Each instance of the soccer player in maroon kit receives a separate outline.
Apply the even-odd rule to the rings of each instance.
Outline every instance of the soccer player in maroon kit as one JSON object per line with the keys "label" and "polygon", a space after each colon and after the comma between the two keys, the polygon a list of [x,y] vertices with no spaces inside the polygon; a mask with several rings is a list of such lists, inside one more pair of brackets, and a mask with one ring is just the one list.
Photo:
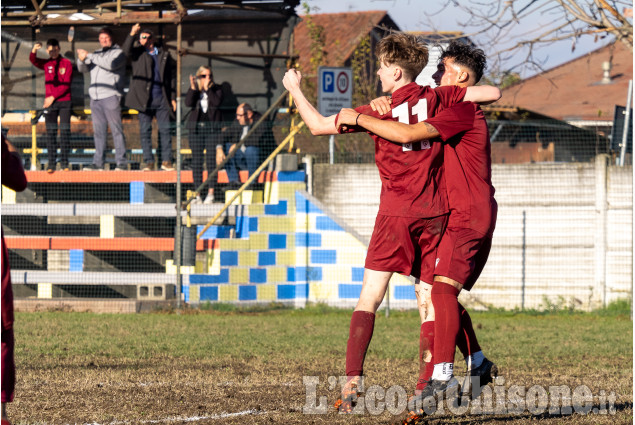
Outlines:
{"label": "soccer player in maroon kit", "polygon": [[35,67],[44,70],[45,84],[45,97],[43,105],[46,126],[48,159],[47,172],[54,173],[56,165],[58,121],[59,116],[60,142],[60,165],[63,170],[69,171],[70,130],[72,63],[60,55],[60,47],[57,39],[52,38],[47,41],[47,51],[49,55],[48,59],[37,58],[37,51],[43,46],[37,41],[31,51],[29,59]]}
{"label": "soccer player in maroon kit", "polygon": [[[379,211],[367,255],[361,294],[351,320],[346,358],[346,371],[348,382],[343,389],[341,411],[351,411],[360,387],[364,358],[374,330],[375,312],[383,300],[390,277],[396,272],[423,280],[432,281],[437,246],[446,223],[448,209],[445,194],[445,180],[442,173],[442,143],[420,143],[405,145],[394,143],[370,133],[375,141],[375,156],[382,183]],[[411,35],[396,33],[383,38],[377,46],[377,54],[381,65],[378,73],[384,91],[392,94],[394,107],[391,114],[381,118],[414,124],[434,115],[440,110],[463,100],[492,101],[500,98],[500,91],[495,87],[462,88],[454,86],[435,89],[417,86],[413,81],[427,63],[428,55],[426,46]],[[301,116],[314,135],[338,134],[337,115],[323,117],[305,98],[300,88],[301,75],[296,70],[288,70],[282,82],[293,97]],[[452,123],[439,125],[439,130],[448,138],[471,127],[473,118],[463,119],[460,108],[455,111]],[[357,113],[379,116],[367,105],[357,108]],[[346,131],[365,131],[358,126]]]}
{"label": "soccer player in maroon kit", "polygon": [[[489,255],[497,212],[497,204],[494,198],[494,188],[491,182],[491,150],[487,126],[483,113],[478,106],[474,105],[472,128],[459,137],[448,139],[436,127],[443,124],[443,112],[417,125],[407,125],[379,120],[369,116],[358,116],[350,110],[343,110],[340,114],[340,121],[348,124],[355,122],[372,132],[400,143],[411,143],[416,140],[425,140],[440,136],[444,141],[444,163],[450,212],[448,224],[439,245],[433,286],[423,283],[418,298],[422,312],[422,322],[420,340],[420,360],[433,351],[431,362],[435,367],[422,367],[416,393],[420,401],[457,383],[453,378],[454,343],[458,346],[464,356],[474,383],[472,397],[498,373],[497,366],[484,357],[479,345],[468,312],[458,303],[457,296],[461,289],[470,290],[479,276]],[[482,76],[486,61],[483,51],[462,43],[453,42],[441,56],[437,72],[432,76],[439,87],[452,85],[467,87],[476,84]],[[391,110],[385,97],[371,102],[381,113]]]}
{"label": "soccer player in maroon kit", "polygon": [[[1,415],[2,425],[10,425],[6,411],[6,403],[12,402],[14,398],[15,376],[14,345],[14,339],[13,324],[14,320],[13,307],[13,297],[8,252],[2,231],[1,243],[2,247],[2,261],[1,266],[2,270],[1,299],[1,316],[2,320],[1,341],[1,356],[0,360],[1,368]],[[2,147],[1,154],[1,181],[3,185],[17,192],[25,190],[27,186],[27,182],[20,156],[16,148],[7,140],[3,134],[1,138]]]}

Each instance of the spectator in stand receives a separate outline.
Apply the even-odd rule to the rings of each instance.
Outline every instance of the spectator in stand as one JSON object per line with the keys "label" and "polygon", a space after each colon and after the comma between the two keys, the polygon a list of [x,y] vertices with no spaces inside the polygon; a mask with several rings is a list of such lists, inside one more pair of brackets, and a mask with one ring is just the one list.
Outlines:
{"label": "spectator in stand", "polygon": [[47,42],[48,59],[37,58],[37,51],[42,48],[42,44],[38,42],[34,44],[30,54],[30,61],[35,67],[44,70],[45,82],[45,97],[43,105],[47,133],[46,140],[48,155],[47,173],[53,173],[56,167],[57,147],[58,117],[59,117],[60,143],[60,166],[65,171],[69,170],[70,131],[71,97],[72,63],[60,55],[60,46],[57,39],[51,38]]}
{"label": "spectator in stand", "polygon": [[137,22],[132,28],[123,45],[124,52],[132,61],[132,77],[129,91],[126,97],[126,106],[139,111],[140,138],[143,151],[143,171],[149,171],[154,169],[154,157],[152,151],[152,118],[156,117],[159,128],[159,141],[160,155],[162,162],[160,169],[168,171],[174,170],[172,158],[172,145],[170,124],[176,110],[176,63],[172,58],[167,50],[158,45],[151,30],[147,29],[142,30]]}
{"label": "spectator in stand", "polygon": [[82,73],[90,72],[91,81],[89,88],[90,105],[94,135],[95,151],[92,165],[84,169],[93,170],[103,170],[107,144],[108,126],[111,130],[115,148],[116,170],[127,170],[126,151],[126,145],[121,116],[121,103],[125,73],[126,57],[121,49],[117,44],[113,44],[112,32],[107,28],[102,28],[99,33],[99,41],[101,48],[90,54],[85,49],[77,49],[78,69]]}
{"label": "spectator in stand", "polygon": [[[5,242],[3,231],[1,236],[2,254],[1,312],[2,321],[1,342],[1,413],[2,425],[9,424],[6,409],[6,403],[12,402],[14,398],[15,376],[14,345],[14,339],[13,324],[14,320],[13,307],[13,299],[8,251]],[[1,141],[2,145],[1,160],[1,180],[3,185],[17,192],[23,191],[27,187],[27,182],[20,156],[16,148],[2,134]]]}
{"label": "spectator in stand", "polygon": [[[188,117],[187,126],[192,156],[193,180],[196,189],[202,184],[204,150],[207,149],[207,168],[208,172],[212,171],[216,164],[216,153],[217,145],[222,150],[222,145],[219,145],[219,128],[222,118],[219,107],[223,99],[222,87],[214,83],[213,74],[209,66],[200,66],[195,76],[190,75],[190,87],[186,95],[185,105],[193,109]],[[214,202],[214,189],[211,184],[204,202],[198,193],[194,202],[208,204]]]}
{"label": "spectator in stand", "polygon": [[[264,121],[249,137],[235,155],[227,162],[226,166],[229,182],[239,182],[239,170],[248,170],[251,175],[271,152],[275,143],[273,135],[268,121]],[[237,143],[247,135],[254,123],[258,121],[262,115],[256,111],[246,102],[237,106],[236,119],[230,128],[226,131],[225,138],[225,151],[217,150],[217,163],[222,162],[228,154],[234,150]]]}

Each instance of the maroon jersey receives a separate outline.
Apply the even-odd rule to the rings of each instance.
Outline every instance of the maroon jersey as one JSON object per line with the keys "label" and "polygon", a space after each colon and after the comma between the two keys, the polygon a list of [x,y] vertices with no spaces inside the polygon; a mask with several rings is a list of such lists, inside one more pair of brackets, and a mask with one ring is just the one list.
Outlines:
{"label": "maroon jersey", "polygon": [[29,59],[34,66],[40,69],[44,70],[45,78],[45,97],[54,96],[56,101],[71,101],[71,95],[72,64],[69,60],[60,56],[56,59],[43,59],[37,58],[36,53],[31,53]]}
{"label": "maroon jersey", "polygon": [[[491,237],[494,230],[497,211],[497,204],[494,198],[494,189],[491,179],[491,148],[488,127],[483,113],[478,105],[474,105],[474,118],[473,127],[462,135],[448,138],[440,131],[442,138],[448,142],[444,144],[444,161],[447,192],[450,209],[450,216],[447,227],[460,227],[475,230]],[[443,113],[425,121],[436,127],[443,128]]]}
{"label": "maroon jersey", "polygon": [[[375,158],[382,184],[380,199],[379,214],[390,216],[413,217],[425,218],[438,216],[448,212],[448,207],[443,170],[443,144],[424,141],[406,145],[392,142],[368,132],[375,141]],[[466,89],[455,86],[450,86],[433,89],[428,86],[422,87],[413,82],[395,91],[392,95],[392,110],[388,114],[381,116],[367,105],[356,108],[357,112],[387,120],[397,121],[408,124],[415,124],[435,115],[439,111],[461,101],[465,95]],[[447,138],[471,128],[472,122],[466,122],[464,127],[455,121],[449,123],[437,123]],[[360,127],[352,127],[345,132],[366,131]]]}
{"label": "maroon jersey", "polygon": [[[22,191],[26,188],[27,184],[26,176],[23,169],[21,160],[19,156],[9,151],[3,135],[2,140],[1,173],[1,180],[2,184],[15,191]],[[2,256],[1,273],[2,277],[1,290],[2,329],[5,330],[12,328],[14,318],[13,313],[13,300],[8,252],[2,231],[1,246],[2,244]]]}

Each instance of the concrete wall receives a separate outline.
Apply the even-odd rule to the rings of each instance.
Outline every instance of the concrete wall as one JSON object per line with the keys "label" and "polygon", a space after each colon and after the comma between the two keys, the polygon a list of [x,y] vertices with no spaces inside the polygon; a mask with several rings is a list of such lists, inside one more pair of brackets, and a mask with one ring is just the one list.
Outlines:
{"label": "concrete wall", "polygon": [[[546,308],[553,304],[586,309],[598,307],[619,298],[630,297],[632,281],[632,215],[633,168],[609,166],[607,158],[601,155],[594,163],[531,164],[493,165],[493,178],[499,210],[492,251],[487,265],[477,285],[471,293],[461,294],[465,302],[475,305],[490,305],[507,308]],[[313,195],[363,237],[370,238],[378,207],[380,184],[377,168],[374,164],[344,164],[336,165],[316,164],[314,168]]]}

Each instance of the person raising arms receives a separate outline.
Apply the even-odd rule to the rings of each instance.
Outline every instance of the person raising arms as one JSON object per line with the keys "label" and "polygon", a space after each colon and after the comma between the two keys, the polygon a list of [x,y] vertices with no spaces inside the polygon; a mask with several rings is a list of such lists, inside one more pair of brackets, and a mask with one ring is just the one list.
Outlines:
{"label": "person raising arms", "polygon": [[[346,354],[347,383],[342,390],[340,411],[352,412],[362,385],[363,365],[374,327],[375,313],[384,297],[389,280],[394,272],[415,277],[428,282],[432,281],[436,250],[442,231],[446,224],[448,211],[442,167],[442,147],[439,143],[405,146],[391,142],[371,132],[376,148],[375,157],[382,183],[380,206],[367,254],[361,293],[351,319]],[[414,36],[401,33],[393,33],[383,38],[376,47],[380,66],[378,73],[383,91],[392,94],[394,107],[391,116],[383,116],[382,119],[414,123],[433,115],[438,111],[464,100],[492,101],[501,97],[498,88],[486,86],[467,89],[454,86],[437,89],[419,86],[413,81],[427,63],[428,57],[427,47]],[[300,89],[301,74],[292,68],[284,75],[283,84],[293,97],[299,112],[313,135],[338,134],[338,115],[324,117],[308,101]],[[443,131],[448,138],[471,127],[473,119],[462,120],[458,115],[450,125],[444,126]],[[368,104],[356,109],[357,113],[379,116]],[[360,127],[353,126],[345,131],[366,131]]]}

